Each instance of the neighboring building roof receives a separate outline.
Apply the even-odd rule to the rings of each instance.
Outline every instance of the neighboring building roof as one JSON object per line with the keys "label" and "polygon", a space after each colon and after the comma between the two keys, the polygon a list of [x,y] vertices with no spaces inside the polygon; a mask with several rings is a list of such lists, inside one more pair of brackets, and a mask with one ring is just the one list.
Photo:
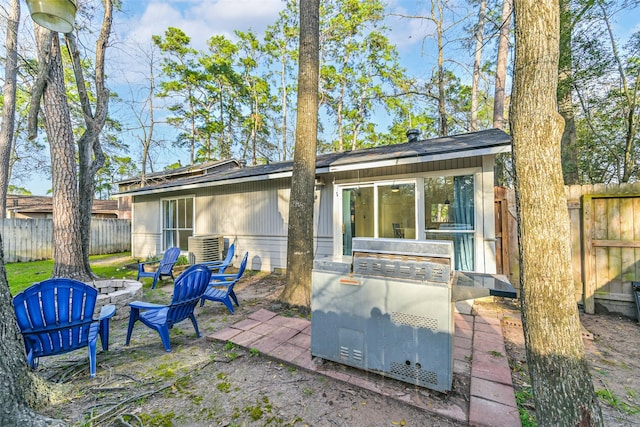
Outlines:
{"label": "neighboring building roof", "polygon": [[[48,196],[11,195],[7,195],[6,210],[12,212],[18,212],[23,214],[50,213],[53,211],[53,201],[52,197]],[[92,214],[105,214],[118,216],[118,200],[101,200],[95,199],[93,202]]]}
{"label": "neighboring building roof", "polygon": [[[468,157],[506,152],[510,151],[511,137],[500,129],[491,129],[471,133],[364,149],[319,155],[316,161],[316,173],[328,173],[349,170],[363,169]],[[115,196],[138,195],[198,187],[205,183],[227,184],[247,181],[289,177],[292,171],[292,160],[270,164],[235,168],[207,174],[166,181],[136,189],[126,189]]]}
{"label": "neighboring building roof", "polygon": [[[242,165],[235,159],[229,160],[213,161],[204,163],[186,166],[174,169],[165,170],[160,172],[153,172],[145,175],[146,186],[161,184],[169,181],[196,176],[200,176],[213,173],[217,173],[232,168],[236,168]],[[141,180],[141,176],[126,179],[118,182],[119,187],[129,189],[140,188]]]}

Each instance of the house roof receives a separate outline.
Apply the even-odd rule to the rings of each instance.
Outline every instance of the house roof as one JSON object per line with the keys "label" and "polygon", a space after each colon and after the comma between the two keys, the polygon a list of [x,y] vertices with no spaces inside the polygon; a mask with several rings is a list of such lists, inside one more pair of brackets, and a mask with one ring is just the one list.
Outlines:
{"label": "house roof", "polygon": [[[7,195],[7,200],[6,207],[7,211],[11,211],[23,213],[28,213],[32,214],[37,213],[51,213],[53,210],[53,198],[49,196],[12,195]],[[92,212],[94,214],[109,214],[118,215],[118,200],[100,200],[96,199],[93,201]]]}
{"label": "house roof", "polygon": [[[500,153],[510,151],[511,137],[500,129],[491,129],[476,132],[404,143],[350,151],[318,155],[316,161],[316,174],[408,164]],[[262,165],[227,169],[202,175],[175,179],[130,190],[122,191],[115,196],[137,195],[196,188],[205,185],[220,185],[250,181],[290,177],[292,172],[292,160]]]}
{"label": "house roof", "polygon": [[[155,183],[164,182],[181,178],[212,173],[228,168],[236,167],[240,167],[240,162],[234,159],[213,161],[198,164],[190,165],[178,168],[165,170],[164,171],[148,173],[145,175],[145,179],[150,185]],[[141,180],[140,176],[133,177],[117,182],[121,186],[132,186],[139,185]]]}

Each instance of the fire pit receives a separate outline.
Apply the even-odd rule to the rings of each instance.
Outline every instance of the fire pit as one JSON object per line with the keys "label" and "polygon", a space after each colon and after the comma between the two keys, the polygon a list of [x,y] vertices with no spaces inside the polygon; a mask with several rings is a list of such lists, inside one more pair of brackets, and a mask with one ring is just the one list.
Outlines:
{"label": "fire pit", "polygon": [[124,279],[108,279],[106,280],[98,280],[91,283],[99,292],[96,304],[96,312],[97,314],[104,305],[113,304],[116,306],[116,315],[111,319],[116,320],[124,319],[129,317],[128,303],[142,298],[142,283],[134,280]]}

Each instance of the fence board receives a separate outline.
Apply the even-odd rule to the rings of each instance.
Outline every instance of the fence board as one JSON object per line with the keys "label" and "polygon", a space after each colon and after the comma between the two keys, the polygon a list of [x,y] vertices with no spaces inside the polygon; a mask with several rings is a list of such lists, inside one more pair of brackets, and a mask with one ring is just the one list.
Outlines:
{"label": "fence board", "polygon": [[[25,262],[43,259],[50,259],[53,255],[53,223],[51,219],[0,219],[0,232],[2,236],[2,240],[5,262]],[[129,219],[92,219],[90,235],[90,255],[131,251],[131,223]]]}
{"label": "fence board", "polygon": [[[598,308],[635,316],[631,287],[631,281],[640,281],[640,182],[631,184],[601,184],[565,187],[565,191],[570,220],[572,263],[576,300],[584,302],[584,308],[587,313],[595,313],[597,302]],[[510,253],[517,254],[517,238],[505,242]],[[518,268],[518,258],[511,256],[511,277]],[[513,190],[507,190],[506,195],[513,194]]]}

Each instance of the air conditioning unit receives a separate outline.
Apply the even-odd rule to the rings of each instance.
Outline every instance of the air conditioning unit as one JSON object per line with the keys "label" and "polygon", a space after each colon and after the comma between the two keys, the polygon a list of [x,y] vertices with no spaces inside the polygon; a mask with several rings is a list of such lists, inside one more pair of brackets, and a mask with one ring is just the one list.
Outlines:
{"label": "air conditioning unit", "polygon": [[188,246],[190,254],[190,263],[195,264],[204,262],[217,261],[222,259],[224,248],[224,236],[210,234],[212,235],[195,235],[188,238]]}

